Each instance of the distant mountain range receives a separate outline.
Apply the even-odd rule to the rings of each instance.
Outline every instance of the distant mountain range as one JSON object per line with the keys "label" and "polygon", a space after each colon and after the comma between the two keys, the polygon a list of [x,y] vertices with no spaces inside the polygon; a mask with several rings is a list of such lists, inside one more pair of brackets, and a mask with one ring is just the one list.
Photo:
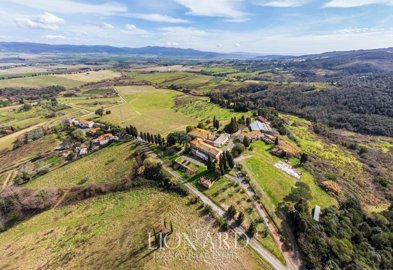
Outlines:
{"label": "distant mountain range", "polygon": [[389,61],[389,68],[393,63],[393,48],[389,48],[365,50],[341,51],[328,52],[319,54],[313,54],[300,56],[278,55],[265,55],[240,52],[228,53],[220,53],[180,48],[153,46],[149,46],[138,48],[119,47],[100,45],[54,45],[38,43],[20,42],[0,42],[0,52],[29,53],[35,54],[44,53],[83,54],[81,53],[100,54],[129,55],[167,57],[182,57],[205,58],[219,58],[264,60],[295,61],[300,61],[313,62],[318,61],[320,65],[331,65],[331,62],[344,64],[358,60],[365,61],[369,66],[376,63],[373,61],[382,62]]}
{"label": "distant mountain range", "polygon": [[191,49],[186,49],[167,47],[151,46],[136,48],[119,47],[95,45],[53,45],[36,43],[14,42],[0,42],[0,52],[30,53],[34,54],[43,53],[95,53],[99,54],[100,53],[120,55],[145,55],[175,57],[191,57],[212,58],[221,56],[223,54],[212,52],[208,52]]}

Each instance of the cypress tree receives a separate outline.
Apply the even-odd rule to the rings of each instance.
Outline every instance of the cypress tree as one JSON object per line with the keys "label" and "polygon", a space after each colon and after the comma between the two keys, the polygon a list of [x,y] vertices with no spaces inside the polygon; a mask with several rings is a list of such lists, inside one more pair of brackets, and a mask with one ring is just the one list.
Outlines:
{"label": "cypress tree", "polygon": [[229,151],[226,151],[226,157],[228,165],[231,169],[234,168],[235,164],[234,159],[232,155]]}

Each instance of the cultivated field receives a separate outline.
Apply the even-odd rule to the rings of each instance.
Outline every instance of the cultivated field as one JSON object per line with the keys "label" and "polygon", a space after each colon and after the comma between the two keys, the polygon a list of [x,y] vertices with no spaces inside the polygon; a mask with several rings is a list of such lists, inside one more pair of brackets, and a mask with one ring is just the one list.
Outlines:
{"label": "cultivated field", "polygon": [[[198,269],[272,269],[249,249],[241,247],[228,249],[225,245],[219,246],[219,238],[226,237],[215,228],[210,228],[211,223],[199,215],[196,206],[188,206],[188,200],[177,195],[165,193],[152,189],[140,189],[131,191],[113,194],[87,200],[81,203],[47,211],[36,216],[2,233],[0,240],[0,268],[23,268],[27,265],[37,268],[64,269]],[[174,250],[167,248],[158,250],[149,248],[149,234],[162,229],[164,220],[173,224],[174,234],[167,243],[172,247],[176,246],[177,239],[176,235],[181,236],[184,232],[188,235],[196,250],[186,242],[181,243],[180,247]],[[234,236],[227,238],[228,243],[234,243]],[[205,239],[208,232],[210,237],[206,248]],[[211,245],[216,246],[212,251]]]}
{"label": "cultivated field", "polygon": [[189,125],[193,125],[197,124],[197,120],[177,112],[173,109],[174,105],[174,99],[180,93],[170,90],[157,89],[151,86],[126,86],[124,87],[115,87],[118,92],[124,99],[126,103],[111,108],[111,114],[103,116],[101,119],[125,127],[123,126],[133,125],[137,127],[139,131],[165,134],[173,130],[184,129]]}
{"label": "cultivated field", "polygon": [[131,174],[134,162],[134,160],[131,156],[133,152],[134,147],[133,143],[127,143],[121,144],[117,142],[98,151],[59,168],[33,180],[27,183],[25,186],[36,189],[43,187],[62,187],[67,188],[79,185],[95,183],[109,183],[121,180]]}
{"label": "cultivated field", "polygon": [[68,79],[85,83],[102,81],[117,78],[121,76],[121,74],[117,72],[110,70],[100,70],[98,71],[92,71],[80,73],[67,74],[61,75],[55,75],[58,77]]}
{"label": "cultivated field", "polygon": [[55,75],[40,76],[20,78],[0,80],[0,88],[12,87],[16,87],[37,88],[50,86],[57,85],[63,86],[68,89],[70,88],[77,87],[89,82],[96,82],[104,80],[111,79],[118,77],[120,74],[110,70],[102,70],[98,71],[93,71],[73,74]]}

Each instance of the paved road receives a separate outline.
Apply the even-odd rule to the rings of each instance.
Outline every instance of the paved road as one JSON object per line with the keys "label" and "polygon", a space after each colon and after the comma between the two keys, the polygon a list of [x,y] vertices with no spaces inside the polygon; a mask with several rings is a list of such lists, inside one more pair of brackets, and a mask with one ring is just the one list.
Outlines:
{"label": "paved road", "polygon": [[[163,169],[165,170],[178,180],[184,184],[192,193],[200,198],[203,203],[210,206],[214,212],[224,218],[225,212],[222,208],[218,206],[205,195],[196,188],[191,184],[189,183],[174,171],[170,168],[164,165],[163,164]],[[277,270],[286,270],[287,268],[280,262],[269,252],[264,248],[254,239],[249,239],[249,244],[260,256],[264,258],[266,262],[267,262]],[[246,234],[246,233],[243,227],[231,227],[233,231],[235,231],[238,235],[242,236]]]}

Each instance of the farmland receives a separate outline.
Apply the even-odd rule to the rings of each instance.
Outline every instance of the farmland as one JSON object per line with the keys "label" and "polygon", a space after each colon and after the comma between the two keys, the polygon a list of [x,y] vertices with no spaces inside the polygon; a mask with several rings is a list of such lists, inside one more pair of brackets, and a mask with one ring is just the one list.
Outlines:
{"label": "farmland", "polygon": [[35,179],[34,179],[25,186],[36,189],[47,186],[48,187],[65,187],[67,188],[79,185],[93,183],[109,183],[120,180],[130,175],[134,164],[133,159],[131,156],[134,145],[131,143],[126,143],[122,144],[113,144],[106,147],[98,152],[75,161]]}
{"label": "farmland", "polygon": [[[0,252],[5,255],[0,262],[0,268],[15,267],[22,267],[26,265],[33,265],[39,268],[45,266],[53,269],[57,268],[66,269],[109,269],[114,267],[118,269],[152,269],[157,267],[155,258],[163,258],[160,262],[160,268],[181,269],[220,269],[224,268],[239,269],[271,269],[250,250],[245,248],[228,249],[224,246],[213,253],[209,253],[210,248],[203,248],[203,238],[195,236],[195,230],[211,233],[213,243],[217,246],[220,233],[214,228],[210,229],[211,223],[200,217],[195,206],[186,206],[188,199],[151,189],[139,189],[133,191],[114,194],[88,200],[81,203],[47,211],[34,217],[3,233],[0,242]],[[148,234],[161,229],[163,220],[172,222],[175,234],[187,233],[197,248],[196,252],[188,244],[175,250],[165,249],[152,251],[148,247],[149,241]],[[195,255],[202,256],[205,260],[194,260]],[[171,237],[168,244],[174,245],[175,238]],[[189,256],[174,256],[184,254]],[[20,261],[20,255],[25,259]],[[228,241],[234,238],[230,237]]]}
{"label": "farmland", "polygon": [[110,70],[101,70],[99,71],[93,71],[80,73],[59,75],[49,75],[39,76],[20,78],[0,80],[0,88],[15,87],[37,88],[50,86],[57,85],[63,86],[68,89],[70,88],[77,87],[89,82],[97,82],[103,80],[112,79],[118,77],[119,73],[114,72]]}
{"label": "farmland", "polygon": [[125,98],[126,103],[111,108],[111,114],[103,116],[102,120],[123,126],[133,125],[142,131],[164,134],[174,130],[183,129],[188,125],[192,125],[198,122],[192,118],[177,112],[173,109],[174,105],[174,99],[180,93],[170,90],[157,89],[150,86],[127,86],[125,87],[115,87],[121,97]]}
{"label": "farmland", "polygon": [[212,120],[214,116],[217,120],[227,121],[234,117],[240,118],[243,116],[247,117],[252,115],[252,112],[240,113],[231,111],[227,109],[222,108],[215,104],[208,102],[208,100],[200,98],[197,98],[186,104],[176,107],[177,111],[197,119],[201,121]]}

